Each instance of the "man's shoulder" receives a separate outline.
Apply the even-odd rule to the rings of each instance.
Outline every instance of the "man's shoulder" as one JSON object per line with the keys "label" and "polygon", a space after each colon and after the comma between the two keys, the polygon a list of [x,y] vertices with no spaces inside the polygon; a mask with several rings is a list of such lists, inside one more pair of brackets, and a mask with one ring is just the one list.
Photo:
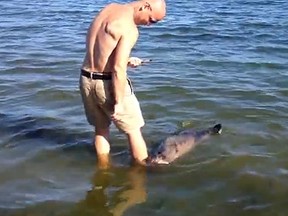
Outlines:
{"label": "man's shoulder", "polygon": [[133,20],[131,20],[131,17],[123,16],[122,16],[117,19],[116,19],[109,23],[109,25],[114,32],[120,35],[126,35],[128,34],[132,36],[132,35],[136,35],[138,34],[138,30],[136,25],[135,24]]}
{"label": "man's shoulder", "polygon": [[123,4],[118,4],[112,3],[107,6],[100,16],[102,16],[102,26],[105,26],[105,31],[111,35],[116,39],[119,38],[124,35],[128,35],[128,34],[132,37],[134,37],[138,35],[138,30],[136,24],[135,26],[134,17],[134,10],[130,6]]}

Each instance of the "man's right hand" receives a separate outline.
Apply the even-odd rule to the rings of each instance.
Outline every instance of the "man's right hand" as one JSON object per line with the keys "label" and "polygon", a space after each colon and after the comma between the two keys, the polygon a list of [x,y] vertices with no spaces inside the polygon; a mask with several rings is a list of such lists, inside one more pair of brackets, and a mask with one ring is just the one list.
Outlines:
{"label": "man's right hand", "polygon": [[128,60],[128,66],[131,67],[136,67],[142,64],[142,59],[141,59],[137,57],[130,57]]}
{"label": "man's right hand", "polygon": [[142,64],[148,62],[152,61],[148,59],[148,61],[146,58],[146,60],[138,58],[139,57],[129,57],[128,62],[128,66],[134,68],[141,65]]}

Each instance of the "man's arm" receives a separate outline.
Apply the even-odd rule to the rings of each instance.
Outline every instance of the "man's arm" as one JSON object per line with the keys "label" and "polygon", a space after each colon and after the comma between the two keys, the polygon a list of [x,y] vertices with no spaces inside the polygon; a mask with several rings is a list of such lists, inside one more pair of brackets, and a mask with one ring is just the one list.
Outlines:
{"label": "man's arm", "polygon": [[115,55],[114,62],[113,73],[112,78],[113,76],[113,82],[115,98],[116,104],[120,104],[122,103],[125,91],[125,88],[127,80],[127,63],[132,47],[131,43],[129,39],[129,36],[123,35],[120,39],[117,45],[117,47],[114,54]]}

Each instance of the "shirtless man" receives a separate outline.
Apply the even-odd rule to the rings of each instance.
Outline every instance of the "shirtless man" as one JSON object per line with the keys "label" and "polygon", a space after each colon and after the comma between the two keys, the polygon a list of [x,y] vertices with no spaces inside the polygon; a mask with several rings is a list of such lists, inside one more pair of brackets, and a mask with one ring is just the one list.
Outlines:
{"label": "shirtless man", "polygon": [[106,167],[109,163],[109,154],[110,150],[109,137],[109,127],[112,120],[118,129],[127,134],[128,139],[133,158],[141,164],[148,156],[146,144],[141,133],[141,129],[144,125],[144,121],[138,101],[134,94],[132,86],[130,81],[127,77],[127,65],[132,66],[136,66],[141,63],[134,59],[129,62],[129,57],[132,49],[137,41],[139,33],[137,27],[139,25],[149,25],[157,22],[163,19],[166,13],[166,7],[165,0],[142,0],[124,4],[120,4],[112,3],[105,7],[95,18],[91,24],[86,37],[86,55],[82,66],[80,80],[80,88],[85,111],[88,122],[95,127],[95,146],[100,167]]}

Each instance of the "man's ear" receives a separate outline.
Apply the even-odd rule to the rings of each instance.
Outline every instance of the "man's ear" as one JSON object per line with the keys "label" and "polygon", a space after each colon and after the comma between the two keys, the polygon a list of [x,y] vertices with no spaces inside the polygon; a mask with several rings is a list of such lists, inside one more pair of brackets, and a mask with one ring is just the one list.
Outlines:
{"label": "man's ear", "polygon": [[144,8],[149,10],[152,11],[152,9],[150,3],[146,2],[145,3]]}
{"label": "man's ear", "polygon": [[152,10],[151,5],[147,2],[145,2],[145,4],[139,8],[139,11],[143,11],[145,9],[149,9],[151,11]]}

